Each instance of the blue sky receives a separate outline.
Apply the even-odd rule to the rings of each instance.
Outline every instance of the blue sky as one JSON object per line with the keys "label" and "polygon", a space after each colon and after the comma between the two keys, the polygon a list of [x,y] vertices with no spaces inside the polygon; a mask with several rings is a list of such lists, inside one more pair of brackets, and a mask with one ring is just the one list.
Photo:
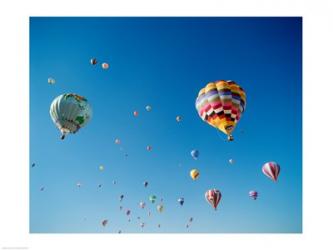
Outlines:
{"label": "blue sky", "polygon": [[[31,17],[30,22],[30,159],[29,168],[34,161],[37,165],[30,169],[30,233],[115,233],[121,230],[125,233],[147,232],[158,233],[302,233],[302,18],[51,18]],[[234,80],[245,89],[247,96],[247,107],[234,133],[235,140],[231,143],[225,142],[225,135],[202,121],[198,115],[194,105],[199,90],[209,82],[221,79]],[[60,134],[50,118],[49,109],[52,100],[60,94],[72,92],[85,96],[93,108],[93,117],[89,124],[74,135],[70,135],[63,141],[59,140]],[[261,166],[268,161],[277,161],[282,168],[277,184],[273,182],[261,173]],[[218,188],[222,193],[222,199],[216,212],[205,200],[204,193],[210,188]],[[149,204],[148,198],[152,193],[163,200],[165,211],[161,214],[157,212],[156,205]],[[102,70],[100,65],[92,66],[88,61],[93,57],[110,64],[109,71]],[[188,172],[193,168],[199,168],[201,175],[197,181],[192,181]],[[131,222],[127,222],[125,211],[119,211],[119,205],[132,210]],[[253,189],[259,192],[259,200],[253,201],[248,196],[248,192]],[[190,153],[193,148],[200,151],[199,160],[192,160]],[[147,203],[147,208],[142,211],[137,204],[142,200]],[[180,196],[186,198],[183,208],[176,202]],[[121,139],[123,150],[113,143],[116,138]],[[48,76],[56,79],[56,85],[48,85]],[[194,220],[189,228],[184,227],[191,216]],[[109,224],[105,227],[101,226],[102,219],[109,219]],[[184,119],[178,124],[175,119],[180,114]],[[144,111],[147,104],[152,106],[152,112]],[[147,223],[143,231],[139,225],[140,221]],[[125,198],[120,205],[119,194],[124,194]],[[150,185],[145,189],[142,184],[146,179]],[[146,145],[152,145],[153,151],[147,152]],[[138,117],[133,116],[134,109],[140,113]],[[232,165],[228,163],[230,157],[236,162]],[[98,168],[101,164],[106,168],[101,172]],[[76,187],[77,182],[82,184],[81,188]],[[148,209],[153,213],[147,216]]]}

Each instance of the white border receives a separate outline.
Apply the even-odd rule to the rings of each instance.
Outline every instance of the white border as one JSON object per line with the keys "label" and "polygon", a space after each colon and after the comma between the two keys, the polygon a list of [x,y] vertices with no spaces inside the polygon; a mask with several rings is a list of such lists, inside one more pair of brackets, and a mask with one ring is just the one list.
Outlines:
{"label": "white border", "polygon": [[[330,1],[313,1],[310,5],[304,0],[281,0],[277,1],[261,0],[256,1],[244,0],[221,1],[223,0],[187,1],[174,0],[164,1],[132,0],[112,1],[108,0],[78,1],[61,0],[49,1],[36,0],[18,1],[11,0],[0,2],[1,57],[0,70],[1,144],[0,205],[0,247],[29,247],[29,249],[112,249],[132,249],[136,248],[153,249],[169,249],[173,248],[192,249],[216,248],[221,249],[280,249],[325,247],[332,250],[331,231],[332,215],[332,187],[330,179],[332,175],[331,146],[331,110],[330,95],[333,83],[331,75],[332,69],[332,22]],[[37,234],[29,235],[29,215],[28,211],[29,193],[28,177],[29,113],[29,16],[303,16],[304,54],[303,108],[304,154],[303,170],[304,170],[303,234],[290,235],[270,234],[224,234],[200,235],[196,234],[138,235],[89,234],[85,235]]]}

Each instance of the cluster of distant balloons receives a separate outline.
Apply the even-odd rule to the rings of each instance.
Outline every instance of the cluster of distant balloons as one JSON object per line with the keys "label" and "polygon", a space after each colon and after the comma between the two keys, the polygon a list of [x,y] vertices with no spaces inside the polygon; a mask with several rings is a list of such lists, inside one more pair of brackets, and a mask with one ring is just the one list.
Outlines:
{"label": "cluster of distant balloons", "polygon": [[[229,142],[234,140],[232,134],[246,107],[246,95],[244,90],[236,82],[232,81],[218,80],[220,81],[210,82],[200,90],[195,102],[195,106],[199,116],[203,121],[226,134]],[[55,98],[51,104],[50,111],[51,118],[61,133],[61,139],[64,139],[66,135],[70,133],[74,134],[77,132],[89,122],[92,116],[92,109],[86,98],[76,94],[70,93],[65,93]],[[280,167],[278,163],[274,162],[266,162],[262,168],[262,173],[274,181],[276,181],[280,172]],[[222,198],[222,193],[218,190],[213,188],[208,190],[204,195],[207,201],[215,210]],[[199,169],[191,169],[190,175],[193,180],[197,180],[200,175]],[[191,151],[191,155],[194,160],[197,160],[199,156],[199,150],[195,149]],[[258,196],[258,192],[252,189],[249,193],[249,197],[256,200]],[[151,203],[155,203],[156,199],[156,195],[152,195],[148,197]],[[95,57],[90,60],[91,65],[96,65],[99,63]],[[109,64],[105,62],[100,65],[105,70],[109,68]],[[157,212],[162,212],[164,207],[161,203],[157,207]],[[50,77],[47,82],[52,85],[55,84],[55,79]],[[182,197],[177,200],[182,207],[184,203],[184,198]],[[152,112],[152,106],[148,105],[145,108],[147,112]],[[182,121],[182,117],[178,114],[175,121],[179,122]],[[139,112],[135,110],[133,113],[134,117],[139,117]],[[143,201],[138,204],[142,209],[146,206]],[[148,152],[152,150],[152,146],[149,144],[146,148]],[[121,144],[120,139],[116,138],[114,144]],[[101,225],[106,226],[108,220],[103,220]],[[234,165],[234,160],[230,158],[229,163]],[[105,168],[101,166],[99,168],[102,172]],[[130,210],[126,210],[126,214],[130,215]],[[120,201],[125,197],[121,194]],[[146,188],[149,182],[144,182]],[[76,186],[81,187],[80,182]],[[143,227],[144,223],[140,225]]]}

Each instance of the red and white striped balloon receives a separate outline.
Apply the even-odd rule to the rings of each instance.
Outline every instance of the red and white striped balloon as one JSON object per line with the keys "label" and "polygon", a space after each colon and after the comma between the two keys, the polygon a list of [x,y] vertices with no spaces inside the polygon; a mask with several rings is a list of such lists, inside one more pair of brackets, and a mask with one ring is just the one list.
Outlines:
{"label": "red and white striped balloon", "polygon": [[264,164],[262,168],[262,172],[268,177],[272,179],[273,181],[277,181],[278,176],[280,172],[280,167],[278,163],[274,162],[268,162]]}
{"label": "red and white striped balloon", "polygon": [[258,192],[257,191],[253,191],[253,190],[249,192],[249,196],[255,200],[256,200],[258,196]]}
{"label": "red and white striped balloon", "polygon": [[222,197],[222,195],[220,191],[216,189],[210,189],[212,190],[208,190],[205,194],[205,197],[208,203],[210,203],[212,207],[216,210],[217,207]]}

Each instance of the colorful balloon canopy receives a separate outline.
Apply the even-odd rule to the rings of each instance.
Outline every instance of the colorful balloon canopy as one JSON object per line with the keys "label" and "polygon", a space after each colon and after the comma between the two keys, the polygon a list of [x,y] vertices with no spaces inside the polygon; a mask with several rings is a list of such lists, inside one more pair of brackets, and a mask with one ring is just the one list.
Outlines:
{"label": "colorful balloon canopy", "polygon": [[68,133],[76,133],[79,129],[83,127],[90,121],[92,114],[92,110],[86,98],[75,94],[64,94],[55,98],[51,104],[50,109],[50,114],[53,121],[62,134],[61,138],[63,140]]}
{"label": "colorful balloon canopy", "polygon": [[155,203],[155,202],[157,198],[155,195],[151,195],[149,196],[149,200],[151,203]]}
{"label": "colorful balloon canopy", "polygon": [[101,225],[105,227],[107,225],[108,221],[106,218],[105,220],[103,220],[101,224],[103,224]]}
{"label": "colorful balloon canopy", "polygon": [[146,203],[142,201],[139,203],[140,208],[144,209],[146,205]]}
{"label": "colorful balloon canopy", "polygon": [[119,200],[122,201],[124,197],[123,193],[121,196],[120,194]]}
{"label": "colorful balloon canopy", "polygon": [[144,187],[147,187],[148,186],[148,182],[146,181],[143,182]]}
{"label": "colorful balloon canopy", "polygon": [[158,212],[161,212],[159,213],[163,212],[164,208],[164,206],[160,204],[161,205],[157,205],[157,207],[156,207]]}
{"label": "colorful balloon canopy", "polygon": [[152,150],[152,146],[149,145],[146,147],[147,151],[151,151]]}
{"label": "colorful balloon canopy", "polygon": [[55,84],[56,82],[54,78],[50,77],[48,79],[48,83],[51,85]]}
{"label": "colorful balloon canopy", "polygon": [[97,63],[97,59],[95,58],[91,58],[90,61],[91,66],[92,65],[96,65]]}
{"label": "colorful balloon canopy", "polygon": [[210,189],[212,190],[208,190],[205,194],[205,197],[208,203],[210,203],[212,207],[216,210],[218,205],[220,201],[222,196],[220,191],[216,189]]}
{"label": "colorful balloon canopy", "polygon": [[191,155],[193,159],[197,160],[199,156],[199,151],[196,149],[195,149],[191,151]]}
{"label": "colorful balloon canopy", "polygon": [[277,179],[279,175],[280,171],[280,167],[278,163],[274,162],[268,162],[264,164],[262,168],[262,172],[268,177],[274,181],[277,181]]}
{"label": "colorful balloon canopy", "polygon": [[178,115],[177,117],[176,115],[176,121],[179,122],[182,120],[182,117]]}
{"label": "colorful balloon canopy", "polygon": [[117,145],[121,144],[121,143],[120,139],[116,138],[115,140],[115,144],[119,144]]}
{"label": "colorful balloon canopy", "polygon": [[138,111],[134,111],[133,114],[136,118],[139,114]]}
{"label": "colorful balloon canopy", "polygon": [[232,140],[232,133],[240,119],[242,115],[245,110],[246,104],[246,96],[245,92],[236,82],[232,81],[218,80],[220,81],[210,82],[203,88],[199,92],[195,105],[198,113],[202,120],[206,122],[212,126],[218,129],[227,135],[228,135],[228,140]]}
{"label": "colorful balloon canopy", "polygon": [[105,62],[103,63],[102,64],[102,68],[105,70],[109,68],[109,64]]}
{"label": "colorful balloon canopy", "polygon": [[258,192],[253,190],[252,189],[249,193],[249,197],[250,197],[255,200],[256,200],[258,196]]}
{"label": "colorful balloon canopy", "polygon": [[177,200],[180,205],[183,206],[184,202],[184,198],[180,198]]}
{"label": "colorful balloon canopy", "polygon": [[152,109],[153,108],[149,105],[146,106],[146,111],[150,112]]}
{"label": "colorful balloon canopy", "polygon": [[193,169],[190,171],[190,175],[193,180],[199,179],[198,178],[200,174],[198,170],[197,169]]}

